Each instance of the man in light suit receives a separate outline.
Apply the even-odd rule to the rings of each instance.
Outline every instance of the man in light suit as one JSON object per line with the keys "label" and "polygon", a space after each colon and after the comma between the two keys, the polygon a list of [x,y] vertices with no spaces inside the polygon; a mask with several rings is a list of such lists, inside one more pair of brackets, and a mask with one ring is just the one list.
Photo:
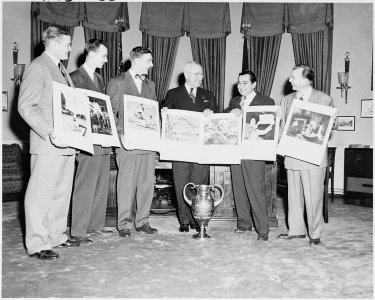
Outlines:
{"label": "man in light suit", "polygon": [[69,240],[65,233],[72,186],[74,169],[75,149],[68,148],[62,136],[56,136],[53,129],[53,94],[52,87],[54,81],[74,87],[73,83],[70,78],[60,60],[66,60],[71,50],[71,38],[68,32],[57,27],[51,26],[44,31],[42,35],[45,51],[31,63],[25,71],[20,89],[18,111],[31,128],[30,137],[31,172],[25,196],[26,244],[28,254],[39,259],[46,260],[56,259],[60,256],[50,249],[57,247],[64,247],[79,246],[78,242]]}
{"label": "man in light suit", "polygon": [[157,101],[154,82],[145,77],[149,69],[153,66],[151,50],[145,47],[134,47],[130,53],[131,67],[128,71],[110,80],[107,89],[107,93],[110,97],[118,131],[123,147],[116,148],[116,159],[119,170],[118,172],[117,185],[118,213],[118,228],[120,237],[128,238],[132,235],[130,229],[135,225],[136,230],[148,234],[154,234],[158,233],[157,229],[151,227],[148,219],[153,197],[156,153],[152,151],[125,149],[124,144],[124,95],[131,95],[146,98]]}
{"label": "man in light suit", "polygon": [[[184,64],[184,74],[186,81],[185,85],[169,90],[162,104],[162,115],[167,109],[177,109],[208,113],[218,112],[218,110],[214,96],[211,92],[200,87],[203,79],[203,73],[201,65],[193,61]],[[178,210],[178,216],[180,225],[179,232],[189,232],[189,227],[199,231],[199,227],[191,212],[190,206],[185,203],[182,193],[185,185],[190,182],[197,184],[209,184],[209,165],[203,165],[195,163],[177,161],[172,163],[172,169],[177,202]]]}
{"label": "man in light suit", "polygon": [[[251,231],[253,221],[258,234],[258,240],[267,241],[269,232],[268,215],[266,193],[265,170],[265,161],[253,160],[246,159],[241,161],[240,165],[231,165],[231,170],[234,198],[237,214],[237,229],[235,229],[235,233],[239,234],[247,231]],[[255,74],[251,71],[245,71],[239,74],[237,86],[241,95],[231,99],[226,112],[230,112],[238,116],[243,114],[242,110],[247,106],[270,105],[274,105],[274,100],[268,97],[255,92],[256,82]]]}
{"label": "man in light suit", "polygon": [[[104,230],[110,172],[110,156],[111,148],[94,145],[94,151],[93,155],[81,151],[76,157],[77,164],[72,199],[72,209],[71,236],[82,244],[84,243],[91,244],[92,240],[87,237],[87,233],[105,236],[111,235],[112,231]],[[105,93],[105,87],[101,75],[95,72],[96,68],[102,68],[107,61],[108,47],[102,40],[92,39],[86,42],[84,49],[85,63],[78,69],[70,74],[75,87],[90,90],[101,93]]]}
{"label": "man in light suit", "polygon": [[[306,206],[307,219],[308,225],[308,234],[310,238],[310,244],[314,245],[318,245],[320,241],[322,226],[322,214],[324,187],[325,172],[327,164],[327,152],[323,157],[321,164],[319,166],[286,156],[284,162],[287,171],[288,189],[288,220],[289,228],[288,233],[279,235],[278,238],[285,239],[306,238],[306,232],[304,218],[304,206]],[[296,65],[293,69],[289,80],[292,85],[294,92],[286,96],[281,99],[281,105],[283,117],[283,125],[284,125],[294,99],[318,104],[333,107],[333,101],[330,96],[320,91],[313,89],[311,85],[314,78],[314,73],[313,69],[305,65]]]}

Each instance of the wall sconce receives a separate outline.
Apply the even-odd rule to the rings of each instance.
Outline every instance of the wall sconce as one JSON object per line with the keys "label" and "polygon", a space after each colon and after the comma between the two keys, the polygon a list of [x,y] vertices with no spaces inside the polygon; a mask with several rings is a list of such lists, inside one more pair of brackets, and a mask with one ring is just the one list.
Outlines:
{"label": "wall sconce", "polygon": [[22,78],[25,68],[26,65],[24,64],[18,64],[18,53],[19,51],[17,42],[14,42],[13,45],[13,68],[14,78],[10,79],[14,81],[16,85],[20,85],[22,80]]}
{"label": "wall sconce", "polygon": [[119,27],[119,31],[124,31],[125,29],[125,19],[119,16],[119,18],[118,16],[115,20],[115,24]]}
{"label": "wall sconce", "polygon": [[347,101],[348,89],[352,88],[349,85],[348,87],[349,75],[349,68],[350,60],[349,56],[350,54],[351,53],[347,52],[345,54],[345,72],[338,72],[338,80],[340,87],[337,87],[337,89],[341,89],[341,99],[343,96],[343,92],[345,89],[345,102],[347,105]]}
{"label": "wall sconce", "polygon": [[251,28],[251,23],[247,21],[244,21],[241,26],[245,33],[244,32],[245,37],[247,35],[247,31]]}

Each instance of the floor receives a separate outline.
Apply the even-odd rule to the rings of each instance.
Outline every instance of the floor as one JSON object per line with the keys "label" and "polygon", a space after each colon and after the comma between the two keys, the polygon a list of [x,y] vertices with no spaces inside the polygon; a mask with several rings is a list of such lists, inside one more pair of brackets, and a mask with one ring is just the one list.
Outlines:
{"label": "floor", "polygon": [[255,231],[239,235],[233,233],[237,223],[233,220],[211,220],[208,229],[211,239],[205,240],[192,240],[192,233],[178,233],[178,223],[174,213],[166,215],[151,215],[150,220],[151,225],[159,229],[159,234],[150,236],[133,231],[130,239],[119,238],[112,215],[108,215],[106,224],[116,232],[112,237],[93,237],[94,243],[76,248],[55,250],[61,255],[57,261],[42,261],[29,257],[25,251],[23,239],[24,231],[22,213],[22,201],[3,202],[2,235],[2,297],[16,297],[39,298],[43,297],[132,298],[323,298],[373,298],[373,208],[342,204],[339,199],[329,205],[329,223],[323,225],[322,243],[318,246],[310,246],[307,239],[287,241],[276,239],[277,235],[286,231],[284,208],[282,198],[277,199],[277,216],[279,223],[279,228],[271,230],[268,242],[258,241]]}

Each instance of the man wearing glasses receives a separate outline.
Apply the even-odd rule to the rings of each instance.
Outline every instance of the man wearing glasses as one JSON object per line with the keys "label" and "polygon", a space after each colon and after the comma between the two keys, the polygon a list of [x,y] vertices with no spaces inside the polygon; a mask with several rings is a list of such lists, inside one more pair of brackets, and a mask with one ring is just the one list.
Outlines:
{"label": "man wearing glasses", "polygon": [[[218,112],[218,110],[214,96],[211,92],[200,87],[204,76],[201,65],[196,62],[192,61],[185,64],[183,71],[186,83],[182,86],[169,90],[162,104],[162,114],[168,109],[175,109],[202,112],[206,115]],[[177,202],[178,208],[178,216],[180,225],[179,232],[188,232],[189,228],[199,231],[199,227],[192,214],[189,206],[184,201],[182,192],[185,185],[189,182],[196,184],[209,184],[209,165],[202,165],[197,163],[183,162],[177,161],[172,163],[173,176]]]}

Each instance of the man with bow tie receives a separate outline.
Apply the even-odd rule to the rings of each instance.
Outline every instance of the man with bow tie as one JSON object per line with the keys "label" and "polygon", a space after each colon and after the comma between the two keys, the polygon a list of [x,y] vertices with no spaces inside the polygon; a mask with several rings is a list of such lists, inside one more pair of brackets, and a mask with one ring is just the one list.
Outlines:
{"label": "man with bow tie", "polygon": [[[287,171],[288,189],[288,233],[280,234],[277,238],[288,240],[297,239],[306,237],[306,229],[304,219],[304,207],[306,207],[307,223],[308,223],[307,230],[310,240],[310,245],[316,245],[320,244],[320,240],[322,227],[322,217],[324,186],[325,172],[327,164],[327,152],[323,157],[321,164],[319,166],[287,156],[285,156],[284,164]],[[299,64],[293,68],[289,81],[292,85],[294,92],[282,98],[281,103],[283,118],[280,130],[282,130],[293,102],[296,99],[327,106],[333,107],[333,101],[331,97],[323,92],[313,89],[311,85],[314,79],[314,71],[310,66]]]}
{"label": "man with bow tie", "polygon": [[[81,151],[76,157],[77,163],[72,200],[71,237],[83,244],[91,244],[93,241],[86,236],[89,234],[104,236],[112,235],[112,231],[104,229],[107,204],[110,170],[110,156],[111,148],[98,145],[94,145],[94,151],[93,155]],[[79,88],[90,90],[101,93],[105,93],[105,87],[102,76],[96,72],[96,68],[102,68],[107,61],[108,47],[104,41],[96,39],[91,39],[84,45],[85,63],[78,69],[70,74],[75,86]],[[91,117],[93,131],[97,133],[100,128],[104,129],[99,119],[101,111],[97,102],[91,103],[93,110]]]}
{"label": "man with bow tie", "polygon": [[[231,165],[231,172],[234,198],[237,214],[237,226],[235,233],[240,234],[252,230],[252,226],[254,221],[254,226],[258,234],[258,240],[267,241],[269,230],[267,201],[266,197],[265,166],[265,161],[251,160],[247,159],[241,161],[240,165]],[[242,116],[244,107],[259,105],[274,105],[274,100],[268,97],[255,92],[256,82],[255,74],[251,71],[245,71],[239,74],[237,85],[238,90],[241,95],[231,99],[226,112],[230,112],[238,116]]]}
{"label": "man with bow tie", "polygon": [[110,80],[107,87],[107,94],[110,96],[114,115],[119,136],[123,146],[116,149],[116,161],[119,169],[117,180],[118,228],[120,237],[127,238],[131,237],[131,229],[135,226],[135,230],[148,234],[154,234],[159,233],[157,229],[151,227],[149,223],[149,214],[153,197],[156,153],[152,151],[136,150],[124,147],[125,142],[124,137],[124,95],[131,95],[146,98],[157,101],[154,82],[145,77],[149,69],[153,67],[152,56],[152,51],[148,48],[139,46],[132,49],[130,53],[131,67],[128,71]]}
{"label": "man with bow tie", "polygon": [[[162,104],[162,116],[166,109],[177,109],[201,112],[208,114],[218,111],[214,95],[209,91],[200,87],[204,76],[201,65],[196,62],[192,61],[185,64],[183,71],[186,83],[182,86],[169,90]],[[191,181],[195,184],[209,184],[209,165],[203,165],[195,163],[176,161],[172,163],[172,169],[177,202],[178,210],[178,217],[180,225],[179,232],[189,232],[189,227],[199,231],[199,226],[192,215],[190,207],[184,201],[182,193],[184,186]]]}

